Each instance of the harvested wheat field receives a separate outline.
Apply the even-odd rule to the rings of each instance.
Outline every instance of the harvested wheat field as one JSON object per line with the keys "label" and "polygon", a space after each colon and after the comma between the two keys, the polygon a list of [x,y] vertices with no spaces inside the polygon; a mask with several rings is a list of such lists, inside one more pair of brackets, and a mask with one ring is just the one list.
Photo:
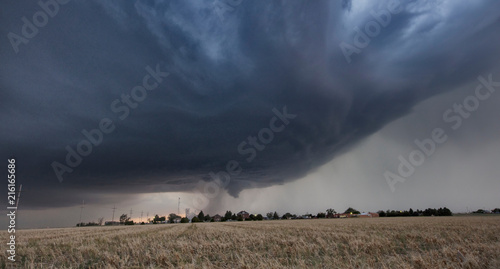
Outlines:
{"label": "harvested wheat field", "polygon": [[[287,220],[219,223],[171,224],[31,230],[17,231],[18,245],[16,263],[19,268],[215,268],[433,268],[500,268],[500,217],[469,216],[451,217],[423,217],[401,218]],[[4,251],[1,256],[2,268],[10,265]]]}

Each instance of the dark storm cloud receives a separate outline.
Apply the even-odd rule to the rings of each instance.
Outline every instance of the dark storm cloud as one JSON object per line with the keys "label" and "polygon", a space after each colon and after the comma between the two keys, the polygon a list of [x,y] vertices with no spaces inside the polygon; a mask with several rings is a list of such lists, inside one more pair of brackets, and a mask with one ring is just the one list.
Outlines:
{"label": "dark storm cloud", "polygon": [[[232,179],[227,188],[232,195],[237,195],[242,189],[280,184],[303,176],[391,121],[408,113],[416,103],[476,78],[498,63],[499,2],[493,1],[476,2],[473,6],[445,1],[401,2],[401,9],[360,54],[352,54],[352,62],[348,64],[339,46],[341,42],[353,43],[355,25],[361,28],[372,19],[370,11],[381,12],[390,2],[368,3],[361,1],[245,1],[219,16],[215,4],[208,1],[138,1],[134,3],[113,1],[73,1],[61,6],[57,14],[26,44],[19,45],[19,53],[15,53],[7,37],[8,32],[20,34],[24,16],[30,19],[41,8],[35,3],[12,3],[2,9],[0,87],[0,122],[3,127],[0,144],[3,159],[14,155],[18,160],[18,175],[27,192],[24,202],[31,206],[60,206],[77,203],[88,193],[138,193],[156,191],[190,191],[200,179],[209,180],[209,172],[223,170],[230,159],[241,163],[242,173]],[[116,129],[103,137],[103,142],[59,183],[50,164],[55,161],[65,164],[66,146],[74,148],[84,137],[80,131],[96,129],[103,118],[112,119]],[[109,105],[137,85],[141,85],[148,65],[155,70],[157,64],[170,75],[122,121]],[[288,112],[297,115],[250,164],[244,160],[250,156],[238,154],[238,145],[269,125],[275,108],[281,112],[286,105]]]}

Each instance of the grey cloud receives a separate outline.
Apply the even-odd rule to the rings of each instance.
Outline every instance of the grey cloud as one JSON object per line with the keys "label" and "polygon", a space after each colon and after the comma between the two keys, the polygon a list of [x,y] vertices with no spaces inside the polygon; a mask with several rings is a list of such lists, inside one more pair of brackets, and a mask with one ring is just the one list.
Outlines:
{"label": "grey cloud", "polygon": [[[418,9],[418,2],[402,2],[403,11],[393,16],[390,24],[359,54],[353,56],[353,62],[348,65],[338,45],[342,41],[351,42],[354,34],[350,24],[362,26],[372,17],[365,10],[377,10],[387,2],[360,9],[360,2],[300,1],[245,1],[220,20],[210,3],[197,1],[141,1],[131,3],[74,1],[66,4],[41,32],[15,54],[6,38],[2,39],[0,76],[1,124],[10,128],[1,134],[0,146],[3,159],[14,154],[18,159],[20,180],[32,194],[25,199],[28,206],[60,206],[78,203],[86,193],[139,193],[163,190],[190,191],[199,180],[209,180],[209,172],[223,170],[230,159],[240,161],[243,173],[232,178],[227,191],[236,197],[242,189],[281,184],[304,176],[391,121],[409,113],[414,105],[439,93],[450,91],[496,66],[498,62],[498,3],[483,1],[469,9],[459,3],[443,2],[439,8]],[[53,161],[64,162],[67,144],[74,148],[84,137],[80,131],[96,128],[103,117],[112,119],[116,127],[71,174],[66,174],[61,184],[50,167]],[[145,67],[157,65],[170,74],[123,122],[110,109],[111,103],[140,83],[146,73]],[[249,164],[237,149],[239,144],[269,125],[273,107],[280,110],[285,106],[297,117]],[[37,4],[13,3],[2,14],[1,33],[5,36],[10,31],[18,31],[22,25],[21,17],[33,14]],[[159,184],[165,184],[166,188],[154,188]]]}

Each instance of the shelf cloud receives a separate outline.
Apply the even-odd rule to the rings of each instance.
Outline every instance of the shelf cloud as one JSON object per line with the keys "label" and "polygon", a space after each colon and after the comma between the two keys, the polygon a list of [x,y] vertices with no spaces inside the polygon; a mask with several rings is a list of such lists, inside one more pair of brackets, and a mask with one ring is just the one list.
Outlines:
{"label": "shelf cloud", "polygon": [[[103,1],[41,1],[47,5],[12,3],[1,11],[2,49],[0,53],[0,120],[3,130],[0,135],[0,152],[3,159],[15,157],[18,164],[18,177],[27,193],[23,202],[29,208],[77,205],[86,194],[101,195],[121,193],[132,195],[150,192],[195,192],[201,182],[211,182],[218,172],[231,170],[233,174],[223,187],[235,198],[242,190],[283,184],[304,177],[392,121],[410,113],[415,105],[434,96],[456,89],[482,76],[486,78],[499,64],[500,3],[495,1],[478,1],[471,3],[452,1],[245,1],[180,1],[140,0],[135,2]],[[493,81],[500,81],[500,75],[493,74]],[[37,35],[25,37],[35,29]]]}

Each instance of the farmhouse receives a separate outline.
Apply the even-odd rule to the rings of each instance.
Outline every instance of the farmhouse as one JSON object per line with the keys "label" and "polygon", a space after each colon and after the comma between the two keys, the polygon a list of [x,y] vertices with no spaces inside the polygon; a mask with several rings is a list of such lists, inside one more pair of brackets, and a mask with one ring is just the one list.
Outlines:
{"label": "farmhouse", "polygon": [[249,217],[250,215],[251,214],[245,211],[241,211],[237,213],[238,218],[240,216],[244,219],[250,218]]}
{"label": "farmhouse", "polygon": [[333,215],[333,218],[346,218],[353,217],[353,215],[351,214],[341,213],[337,213]]}
{"label": "farmhouse", "polygon": [[223,217],[218,214],[217,214],[214,216],[213,217],[214,222],[220,222],[222,218]]}
{"label": "farmhouse", "polygon": [[368,213],[363,212],[363,213],[357,215],[358,217],[365,218],[379,217],[379,214],[378,213],[370,212],[366,212]]}

